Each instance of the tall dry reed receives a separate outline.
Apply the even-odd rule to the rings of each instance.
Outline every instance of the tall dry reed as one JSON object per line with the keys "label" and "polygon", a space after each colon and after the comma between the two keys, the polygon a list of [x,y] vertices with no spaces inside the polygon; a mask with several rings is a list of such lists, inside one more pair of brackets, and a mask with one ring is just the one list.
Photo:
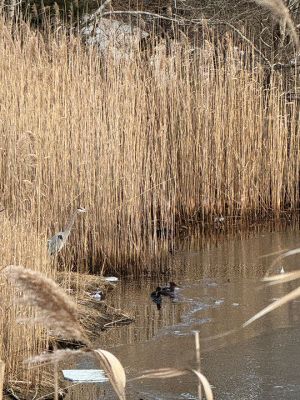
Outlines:
{"label": "tall dry reed", "polygon": [[178,222],[205,220],[216,214],[245,216],[280,212],[285,206],[295,209],[299,204],[299,145],[297,104],[286,102],[283,79],[279,73],[272,73],[267,87],[265,73],[258,63],[250,62],[254,56],[251,49],[245,48],[242,60],[231,39],[227,38],[225,63],[222,51],[215,50],[207,39],[201,47],[192,52],[189,44],[174,46],[168,55],[163,45],[147,58],[134,51],[132,57],[115,60],[113,55],[103,57],[94,49],[85,49],[76,38],[64,35],[48,37],[47,41],[24,25],[13,39],[5,25],[0,22],[0,144],[1,160],[0,167],[2,202],[13,221],[27,221],[32,232],[38,237],[49,237],[64,226],[71,212],[80,204],[89,210],[85,218],[77,221],[63,256],[66,265],[99,271],[103,265],[115,268],[119,272],[139,272],[161,253],[162,249],[168,250],[167,244],[159,239],[161,232],[173,232]]}
{"label": "tall dry reed", "polygon": [[4,376],[5,368],[5,364],[1,359],[0,362],[0,400],[2,400],[3,396],[3,390]]}

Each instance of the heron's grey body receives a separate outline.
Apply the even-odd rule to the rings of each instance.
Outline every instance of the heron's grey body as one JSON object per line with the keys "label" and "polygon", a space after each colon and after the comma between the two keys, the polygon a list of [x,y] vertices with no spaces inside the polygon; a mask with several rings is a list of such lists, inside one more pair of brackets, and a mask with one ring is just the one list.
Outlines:
{"label": "heron's grey body", "polygon": [[66,240],[64,240],[63,232],[60,232],[56,234],[49,240],[48,241],[48,251],[50,255],[54,255],[58,253],[63,247],[65,243]]}
{"label": "heron's grey body", "polygon": [[75,221],[77,214],[80,213],[86,212],[87,211],[83,208],[78,208],[72,216],[64,231],[59,232],[55,234],[52,238],[48,240],[48,251],[49,255],[54,255],[61,251],[61,250],[65,244],[71,231],[73,225]]}

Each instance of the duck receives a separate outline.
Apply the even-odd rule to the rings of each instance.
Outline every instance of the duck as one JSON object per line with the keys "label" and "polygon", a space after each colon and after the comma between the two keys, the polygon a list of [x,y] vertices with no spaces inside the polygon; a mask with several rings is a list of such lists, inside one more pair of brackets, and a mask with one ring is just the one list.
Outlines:
{"label": "duck", "polygon": [[90,295],[93,299],[97,301],[101,301],[105,299],[105,295],[101,290],[97,290],[95,291],[90,293]]}
{"label": "duck", "polygon": [[175,288],[179,286],[178,285],[172,281],[170,283],[169,281],[169,286],[162,287],[160,290],[161,295],[165,296],[174,297],[175,295]]}
{"label": "duck", "polygon": [[161,287],[158,286],[155,291],[153,291],[150,295],[150,296],[152,300],[156,305],[158,310],[162,309],[161,308],[162,302],[161,291]]}

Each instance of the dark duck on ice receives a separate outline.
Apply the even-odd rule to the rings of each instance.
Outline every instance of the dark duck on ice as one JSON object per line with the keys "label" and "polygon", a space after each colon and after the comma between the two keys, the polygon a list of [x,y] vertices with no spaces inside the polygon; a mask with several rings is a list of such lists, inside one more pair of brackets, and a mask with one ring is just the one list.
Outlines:
{"label": "dark duck on ice", "polygon": [[162,301],[161,292],[161,287],[157,287],[155,291],[152,292],[150,296],[152,300],[156,305],[158,310],[162,309],[161,308]]}
{"label": "dark duck on ice", "polygon": [[173,282],[169,282],[169,285],[161,288],[160,293],[164,296],[168,296],[173,298],[175,295],[175,288],[179,286],[177,284]]}
{"label": "dark duck on ice", "polygon": [[175,288],[179,286],[176,283],[172,282],[170,282],[168,286],[162,287],[158,286],[150,295],[151,298],[153,302],[157,305],[157,309],[160,310],[162,305],[162,296],[167,296],[171,298],[172,300],[175,296]]}

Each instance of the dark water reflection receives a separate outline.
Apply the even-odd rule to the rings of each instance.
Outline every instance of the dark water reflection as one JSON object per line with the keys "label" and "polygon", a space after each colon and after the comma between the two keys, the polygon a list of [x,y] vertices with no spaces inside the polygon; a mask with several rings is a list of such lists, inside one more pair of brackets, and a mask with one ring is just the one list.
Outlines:
{"label": "dark water reflection", "polygon": [[[298,247],[300,243],[299,229],[297,224],[287,228],[268,232],[269,226],[250,232],[228,235],[221,234],[208,240],[193,237],[177,245],[176,254],[170,258],[168,268],[172,275],[139,282],[124,279],[118,286],[110,299],[110,304],[127,311],[135,316],[136,322],[132,325],[112,329],[99,335],[97,346],[110,350],[119,358],[125,367],[129,378],[139,375],[143,370],[167,367],[188,368],[195,367],[194,339],[192,331],[197,329],[201,334],[202,369],[214,387],[214,393],[217,399],[247,400],[252,399],[281,399],[292,400],[300,399],[300,343],[299,302],[295,301],[258,321],[249,327],[234,334],[213,341],[208,338],[239,327],[251,316],[274,300],[295,287],[295,282],[266,288],[259,280],[268,269],[273,258],[259,258],[263,255],[281,250]],[[196,380],[192,375],[174,379],[128,382],[128,399],[195,399],[197,394]],[[164,284],[171,278],[181,285],[174,300],[165,298],[160,312],[150,300],[149,293],[160,283]],[[281,263],[286,271],[297,268],[300,263],[299,257],[292,257]],[[115,398],[109,388],[104,398]]]}

